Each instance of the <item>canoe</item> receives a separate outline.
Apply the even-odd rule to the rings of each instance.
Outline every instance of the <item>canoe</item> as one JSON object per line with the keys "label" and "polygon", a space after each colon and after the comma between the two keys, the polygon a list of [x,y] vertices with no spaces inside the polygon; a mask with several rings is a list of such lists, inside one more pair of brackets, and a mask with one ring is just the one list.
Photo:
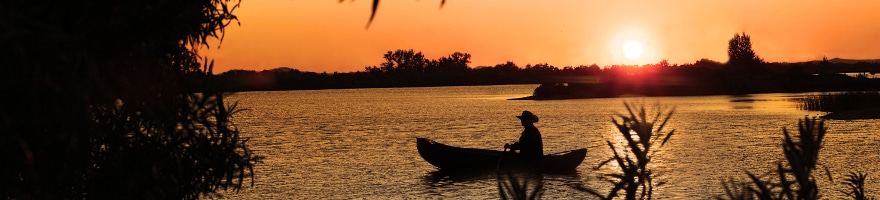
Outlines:
{"label": "canoe", "polygon": [[544,156],[539,160],[519,158],[513,153],[501,151],[484,149],[454,147],[423,138],[417,138],[417,145],[418,151],[422,158],[431,164],[443,170],[461,171],[462,170],[478,170],[493,169],[499,166],[521,168],[551,173],[561,173],[574,172],[584,159],[587,151],[585,148],[550,154]]}

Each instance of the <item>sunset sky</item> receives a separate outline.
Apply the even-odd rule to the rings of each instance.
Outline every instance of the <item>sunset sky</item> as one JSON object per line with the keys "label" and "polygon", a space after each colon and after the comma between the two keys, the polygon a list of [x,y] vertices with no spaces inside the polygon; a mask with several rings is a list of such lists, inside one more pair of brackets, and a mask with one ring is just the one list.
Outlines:
{"label": "sunset sky", "polygon": [[[666,59],[671,63],[691,63],[702,58],[725,62],[727,42],[735,33],[745,32],[751,36],[756,53],[769,62],[794,62],[830,58],[869,59],[880,58],[880,1],[845,0],[837,1],[815,0],[749,0],[727,1],[682,0],[642,1],[629,0],[615,1],[562,0],[550,1],[490,0],[448,0],[441,9],[439,0],[386,0],[381,2],[374,21],[366,29],[372,1],[365,0],[340,2],[333,0],[245,0],[236,11],[242,25],[228,27],[222,45],[201,50],[201,54],[215,60],[215,73],[236,69],[261,70],[286,67],[315,72],[352,72],[383,63],[383,53],[399,49],[412,49],[423,52],[427,58],[434,59],[457,52],[472,53],[471,67],[488,66],[511,61],[521,66],[544,62],[558,67],[597,64],[601,66],[617,64],[647,64]],[[624,45],[631,42],[638,43],[644,51],[637,59],[624,56]]]}

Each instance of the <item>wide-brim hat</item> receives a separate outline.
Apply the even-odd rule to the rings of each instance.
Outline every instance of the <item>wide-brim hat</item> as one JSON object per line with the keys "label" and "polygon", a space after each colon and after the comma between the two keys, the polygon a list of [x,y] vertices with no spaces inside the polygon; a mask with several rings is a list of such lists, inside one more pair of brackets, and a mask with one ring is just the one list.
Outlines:
{"label": "wide-brim hat", "polygon": [[521,115],[519,116],[515,116],[518,118],[525,121],[529,121],[533,123],[537,123],[539,121],[538,117],[529,111],[523,111]]}

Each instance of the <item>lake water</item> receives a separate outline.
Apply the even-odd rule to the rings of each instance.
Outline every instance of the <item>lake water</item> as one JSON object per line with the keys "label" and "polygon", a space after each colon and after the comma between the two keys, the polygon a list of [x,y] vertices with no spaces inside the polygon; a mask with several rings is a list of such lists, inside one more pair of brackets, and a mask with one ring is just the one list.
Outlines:
{"label": "lake water", "polygon": [[[807,94],[762,94],[743,96],[647,97],[536,101],[512,101],[507,98],[528,96],[537,85],[506,85],[496,86],[318,90],[308,91],[243,92],[228,96],[228,102],[237,101],[246,110],[236,114],[233,120],[245,136],[250,138],[249,146],[266,160],[255,167],[255,184],[237,193],[227,191],[223,197],[234,199],[498,199],[497,184],[493,174],[479,174],[463,176],[446,176],[436,173],[437,169],[420,158],[415,145],[418,136],[455,146],[501,150],[504,143],[516,141],[522,129],[516,116],[524,110],[530,110],[541,118],[536,125],[542,133],[546,153],[588,147],[587,158],[573,175],[545,175],[543,181],[545,199],[573,198],[596,199],[572,187],[578,185],[601,190],[609,186],[597,177],[612,170],[608,168],[594,170],[595,165],[613,155],[604,141],[620,142],[611,120],[614,114],[625,112],[624,102],[636,102],[652,107],[658,105],[676,108],[668,126],[675,134],[656,156],[652,166],[656,175],[655,181],[666,183],[655,188],[654,197],[665,199],[708,199],[724,193],[721,182],[731,178],[746,180],[745,171],[766,175],[783,158],[781,146],[783,126],[797,133],[797,120],[823,113],[797,110],[797,104],[789,99]],[[861,120],[843,121],[825,121],[829,129],[820,157],[820,169],[828,168],[834,179],[830,181],[823,173],[816,172],[823,198],[831,199],[843,198],[843,177],[850,172],[869,172],[867,187],[871,195],[880,196],[880,146],[880,120]]]}

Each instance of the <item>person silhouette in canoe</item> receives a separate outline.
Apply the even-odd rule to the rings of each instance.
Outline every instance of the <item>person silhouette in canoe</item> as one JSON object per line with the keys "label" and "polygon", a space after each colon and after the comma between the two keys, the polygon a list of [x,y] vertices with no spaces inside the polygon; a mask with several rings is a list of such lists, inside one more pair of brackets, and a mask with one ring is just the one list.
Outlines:
{"label": "person silhouette in canoe", "polygon": [[538,129],[534,125],[534,123],[538,122],[538,117],[529,111],[523,111],[521,115],[515,117],[519,118],[524,129],[518,141],[513,144],[505,144],[504,149],[519,150],[519,155],[524,158],[537,159],[543,157],[543,145],[541,135]]}

